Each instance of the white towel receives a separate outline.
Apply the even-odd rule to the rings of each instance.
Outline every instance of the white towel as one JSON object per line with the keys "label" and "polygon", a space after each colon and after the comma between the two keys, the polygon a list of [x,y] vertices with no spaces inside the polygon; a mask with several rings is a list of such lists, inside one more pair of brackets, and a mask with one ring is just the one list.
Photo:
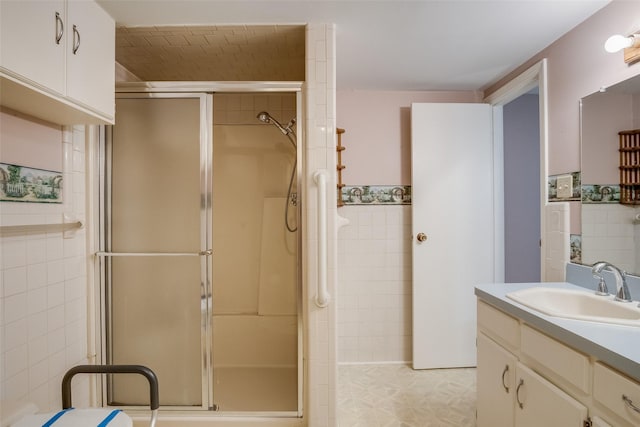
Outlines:
{"label": "white towel", "polygon": [[45,426],[58,427],[132,427],[132,419],[121,411],[107,408],[91,408],[87,409],[72,409],[51,413],[28,415],[10,427],[43,427]]}

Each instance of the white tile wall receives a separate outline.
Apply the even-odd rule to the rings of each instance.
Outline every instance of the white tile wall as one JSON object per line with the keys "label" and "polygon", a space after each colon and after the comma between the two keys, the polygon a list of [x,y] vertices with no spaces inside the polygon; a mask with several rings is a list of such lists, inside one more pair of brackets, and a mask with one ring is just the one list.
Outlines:
{"label": "white tile wall", "polygon": [[338,315],[338,359],[340,363],[402,362],[411,361],[411,206],[348,206],[339,209],[339,214],[349,220],[349,224],[339,230]]}
{"label": "white tile wall", "polygon": [[640,213],[640,207],[630,207],[616,203],[614,204],[582,204],[582,263],[591,264],[600,260],[607,260],[625,271],[634,272],[640,271],[640,261],[637,250],[639,233],[638,226],[634,224],[635,215]]}
{"label": "white tile wall", "polygon": [[213,108],[214,112],[213,120],[215,124],[242,124],[272,126],[259,122],[256,117],[259,112],[266,111],[283,125],[287,125],[291,118],[296,118],[296,97],[294,93],[288,93],[282,94],[278,93],[242,94],[233,94],[219,93],[214,96]]}
{"label": "white tile wall", "polygon": [[[32,401],[43,411],[59,409],[61,404],[60,387],[62,377],[69,367],[86,362],[87,340],[86,262],[85,231],[80,229],[73,237],[65,238],[62,232],[17,234],[0,237],[0,400],[15,399]],[[52,205],[29,203],[0,202],[0,225],[19,225],[45,223],[62,223],[65,212],[84,222],[85,203],[84,170],[85,133],[83,127],[62,132],[63,156],[63,180],[64,203]],[[73,382],[74,405],[84,406],[88,405],[88,378],[79,378]]]}
{"label": "white tile wall", "polygon": [[312,176],[319,169],[329,171],[328,188],[335,188],[335,178],[336,154],[335,58],[335,26],[331,24],[309,24],[306,28],[306,70],[303,105],[305,122],[304,183],[305,193],[303,202],[306,207],[303,225],[303,244],[306,254],[303,262],[306,268],[303,291],[304,311],[307,328],[307,354],[308,360],[305,416],[310,427],[337,426],[337,333],[336,324],[337,308],[335,303],[337,266],[337,241],[335,196],[332,191],[327,191],[328,237],[327,247],[328,267],[327,273],[329,294],[335,297],[327,308],[320,308],[315,305],[314,300],[317,290],[318,267],[317,262],[317,189]]}

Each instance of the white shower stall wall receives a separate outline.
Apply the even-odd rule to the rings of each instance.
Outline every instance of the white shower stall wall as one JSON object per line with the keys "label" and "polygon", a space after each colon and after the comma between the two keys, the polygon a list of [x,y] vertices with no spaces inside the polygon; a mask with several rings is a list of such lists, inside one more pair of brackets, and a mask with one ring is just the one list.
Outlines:
{"label": "white shower stall wall", "polygon": [[299,276],[297,255],[298,251],[298,233],[286,231],[285,214],[294,227],[297,223],[297,206],[288,203],[287,190],[297,154],[289,139],[274,126],[257,121],[256,114],[261,111],[267,111],[283,124],[296,115],[295,94],[214,94],[213,170],[213,334],[214,400],[220,411],[297,411],[298,320]]}

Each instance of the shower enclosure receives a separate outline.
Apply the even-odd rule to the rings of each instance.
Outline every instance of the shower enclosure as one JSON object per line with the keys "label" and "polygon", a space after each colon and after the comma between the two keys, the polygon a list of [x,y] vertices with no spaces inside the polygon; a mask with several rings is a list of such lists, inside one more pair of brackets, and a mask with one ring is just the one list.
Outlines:
{"label": "shower enclosure", "polygon": [[[116,96],[117,124],[106,133],[102,178],[101,249],[97,257],[101,264],[103,295],[103,358],[107,363],[148,365],[159,378],[161,409],[214,411],[218,414],[300,416],[302,412],[302,355],[299,245],[299,170],[302,141],[295,125],[300,105],[299,85],[266,88],[256,84],[247,87],[203,86],[199,91],[174,85],[148,84],[122,87]],[[138,378],[112,378],[106,383],[107,404],[144,406],[148,395],[147,385]]]}

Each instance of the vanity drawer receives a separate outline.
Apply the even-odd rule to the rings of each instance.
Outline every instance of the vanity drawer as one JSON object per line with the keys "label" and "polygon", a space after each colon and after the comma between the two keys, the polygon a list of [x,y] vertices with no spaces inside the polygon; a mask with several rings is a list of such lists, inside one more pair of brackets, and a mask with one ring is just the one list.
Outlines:
{"label": "vanity drawer", "polygon": [[551,376],[557,381],[573,386],[578,390],[586,394],[590,392],[590,383],[591,371],[589,358],[585,355],[574,350],[526,325],[523,325],[521,331],[521,354],[536,362],[538,370]]}
{"label": "vanity drawer", "polygon": [[[593,395],[595,400],[620,417],[635,426],[640,425],[640,414],[633,409],[631,404],[640,409],[640,384],[633,381],[598,362],[594,366],[594,388]],[[623,399],[623,395],[628,398],[628,403]]]}
{"label": "vanity drawer", "polygon": [[497,342],[509,350],[514,351],[518,349],[520,341],[520,334],[519,321],[486,303],[479,300],[477,308],[478,328],[492,338]]}

